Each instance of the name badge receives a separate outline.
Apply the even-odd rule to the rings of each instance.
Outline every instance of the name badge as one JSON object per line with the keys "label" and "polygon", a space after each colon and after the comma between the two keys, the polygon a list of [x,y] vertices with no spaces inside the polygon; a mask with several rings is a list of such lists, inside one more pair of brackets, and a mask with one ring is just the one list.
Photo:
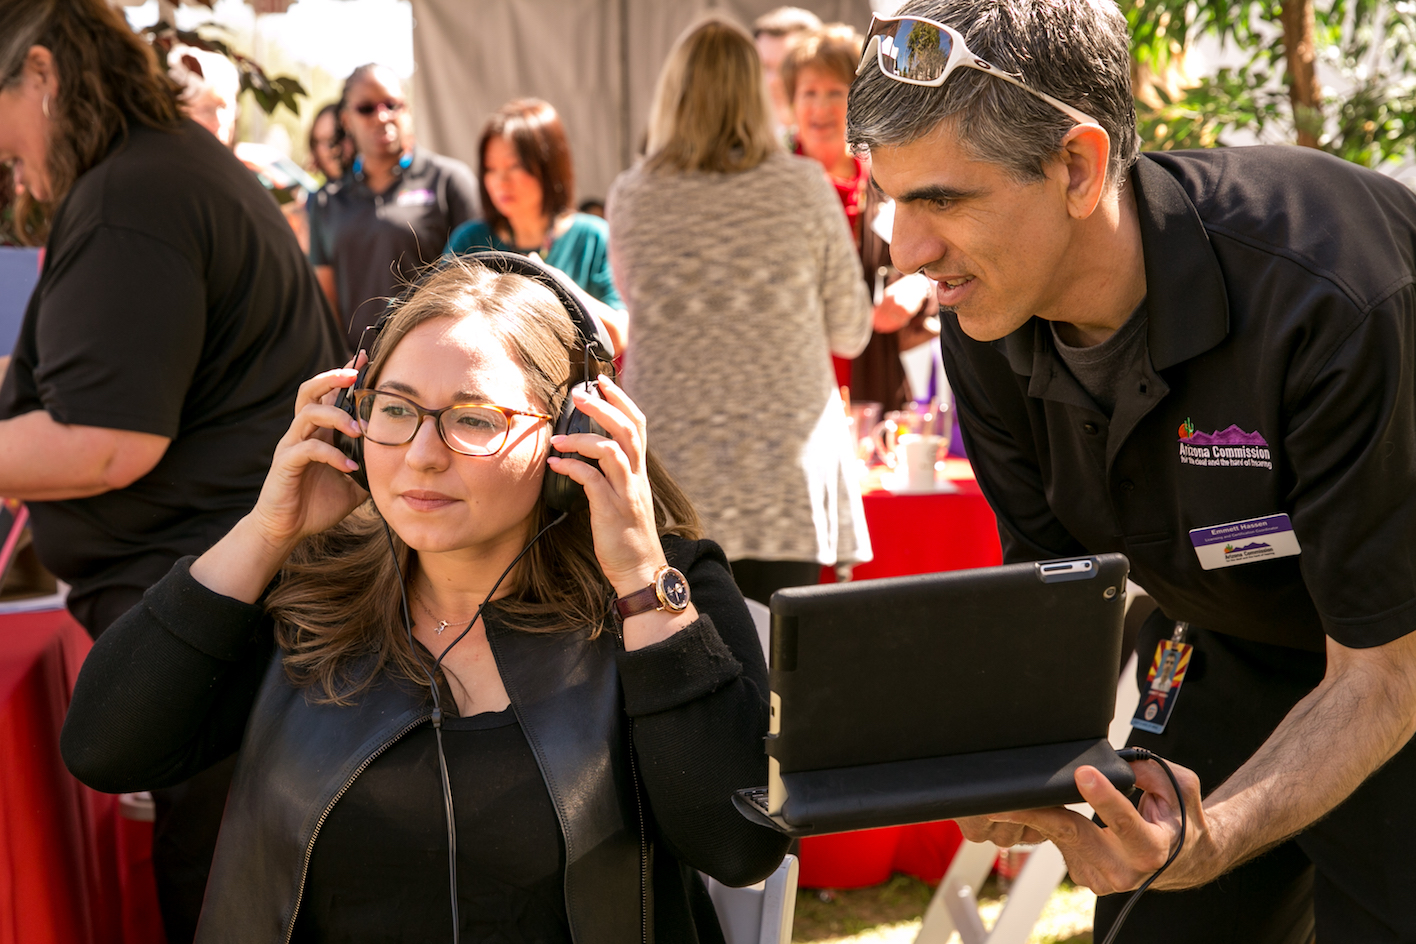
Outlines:
{"label": "name badge", "polygon": [[1288,515],[1281,513],[1261,517],[1190,530],[1190,536],[1200,564],[1205,571],[1270,559],[1298,555],[1301,550]]}
{"label": "name badge", "polygon": [[423,206],[432,205],[436,200],[436,195],[429,189],[415,189],[400,192],[397,196],[396,201],[397,206]]}
{"label": "name badge", "polygon": [[1146,687],[1131,723],[1132,727],[1154,734],[1162,734],[1173,711],[1193,653],[1193,646],[1183,641],[1187,631],[1178,623],[1175,638],[1159,642],[1148,674]]}

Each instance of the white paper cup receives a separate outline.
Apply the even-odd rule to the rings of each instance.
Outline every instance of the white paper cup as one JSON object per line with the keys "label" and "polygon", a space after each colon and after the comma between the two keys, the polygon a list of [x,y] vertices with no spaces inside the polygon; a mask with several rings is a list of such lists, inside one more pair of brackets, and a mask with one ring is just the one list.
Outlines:
{"label": "white paper cup", "polygon": [[934,435],[911,435],[899,436],[897,446],[897,453],[904,468],[905,486],[911,490],[927,490],[935,487],[935,466],[945,437]]}

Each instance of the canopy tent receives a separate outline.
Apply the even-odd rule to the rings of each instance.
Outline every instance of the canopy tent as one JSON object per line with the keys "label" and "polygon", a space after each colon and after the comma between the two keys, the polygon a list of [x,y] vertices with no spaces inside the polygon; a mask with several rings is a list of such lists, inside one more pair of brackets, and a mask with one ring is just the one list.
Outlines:
{"label": "canopy tent", "polygon": [[[559,111],[569,136],[576,173],[577,200],[604,196],[613,178],[631,164],[642,140],[657,76],[676,38],[699,18],[710,13],[728,15],[747,27],[760,15],[783,4],[781,0],[412,0],[415,125],[420,142],[434,151],[456,157],[476,167],[479,132],[491,112],[509,100],[525,97],[545,98]],[[874,7],[896,7],[896,0],[786,0],[814,12],[825,22],[845,22],[864,32]],[[158,0],[158,19],[176,23],[176,5],[210,6],[211,0]],[[283,14],[296,0],[244,0],[258,14]],[[145,0],[110,0],[124,6],[141,5]]]}
{"label": "canopy tent", "polygon": [[[776,0],[425,0],[413,0],[416,122],[420,142],[437,152],[460,158],[476,168],[479,133],[489,114],[509,100],[527,96],[545,99],[558,110],[566,127],[575,164],[577,200],[604,196],[613,178],[632,163],[642,140],[657,76],[676,38],[705,13],[724,13],[749,26],[756,17],[783,4]],[[865,31],[873,8],[868,0],[795,0],[795,4],[812,10],[827,22],[842,21]]]}

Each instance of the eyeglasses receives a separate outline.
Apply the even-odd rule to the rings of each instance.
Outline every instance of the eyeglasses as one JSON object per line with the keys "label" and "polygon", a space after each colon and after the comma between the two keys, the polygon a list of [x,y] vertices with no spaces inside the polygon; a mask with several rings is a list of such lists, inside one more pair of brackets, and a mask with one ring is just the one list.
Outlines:
{"label": "eyeglasses", "polygon": [[876,17],[872,19],[863,54],[856,75],[863,73],[873,52],[881,72],[887,77],[902,83],[933,87],[941,87],[956,68],[966,67],[989,73],[1041,99],[1081,124],[1100,124],[1095,118],[1047,94],[1030,87],[1018,78],[1000,70],[968,50],[962,35],[953,28],[929,19],[910,17]]}
{"label": "eyeglasses", "polygon": [[425,417],[434,417],[440,436],[449,449],[462,455],[485,457],[497,454],[506,443],[514,415],[523,415],[542,420],[551,420],[548,414],[480,403],[457,404],[437,410],[426,409],[407,397],[386,391],[363,388],[353,392],[357,422],[364,437],[371,442],[387,446],[401,446],[411,441],[417,434]]}
{"label": "eyeglasses", "polygon": [[390,100],[375,102],[363,102],[352,106],[353,110],[362,116],[370,116],[380,109],[396,114],[406,106],[402,101]]}

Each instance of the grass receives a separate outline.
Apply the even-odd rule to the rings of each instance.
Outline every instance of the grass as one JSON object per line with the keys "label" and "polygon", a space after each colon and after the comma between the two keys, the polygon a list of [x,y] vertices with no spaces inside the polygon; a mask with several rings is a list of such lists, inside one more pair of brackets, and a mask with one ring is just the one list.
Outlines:
{"label": "grass", "polygon": [[[805,944],[911,944],[919,931],[921,919],[934,891],[923,881],[898,873],[886,883],[870,888],[836,891],[798,890],[793,941]],[[1095,895],[1066,881],[1054,893],[1034,929],[1028,944],[1092,944],[1091,924]],[[991,927],[1007,898],[999,893],[996,877],[990,877],[980,893],[980,911],[985,927]]]}

